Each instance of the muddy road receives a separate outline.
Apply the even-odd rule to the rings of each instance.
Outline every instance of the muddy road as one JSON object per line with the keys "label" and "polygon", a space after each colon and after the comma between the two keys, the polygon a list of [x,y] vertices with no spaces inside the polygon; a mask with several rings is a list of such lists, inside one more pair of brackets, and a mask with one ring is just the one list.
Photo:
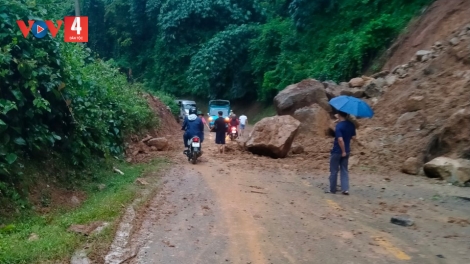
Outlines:
{"label": "muddy road", "polygon": [[[134,254],[126,263],[238,263],[242,264],[287,263],[437,263],[470,263],[470,201],[457,197],[469,197],[469,189],[450,186],[423,178],[403,175],[386,176],[351,172],[351,196],[324,193],[327,183],[328,171],[304,171],[300,168],[294,169],[293,159],[276,160],[234,151],[219,156],[212,136],[206,136],[203,158],[195,166],[185,160],[183,154],[176,153],[175,158],[176,165],[162,179],[162,189],[149,205],[139,230],[135,232],[129,247],[133,248]],[[390,224],[391,216],[406,214],[414,221],[414,226],[406,227]],[[236,142],[228,142],[234,150]]]}

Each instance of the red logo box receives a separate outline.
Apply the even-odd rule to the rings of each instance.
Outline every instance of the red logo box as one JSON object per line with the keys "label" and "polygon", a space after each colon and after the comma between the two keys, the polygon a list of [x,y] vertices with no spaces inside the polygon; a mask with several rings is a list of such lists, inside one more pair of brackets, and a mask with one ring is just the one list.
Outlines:
{"label": "red logo box", "polygon": [[75,17],[73,16],[67,16],[69,17],[64,17],[64,41],[67,42],[88,42],[88,17],[86,16]]}

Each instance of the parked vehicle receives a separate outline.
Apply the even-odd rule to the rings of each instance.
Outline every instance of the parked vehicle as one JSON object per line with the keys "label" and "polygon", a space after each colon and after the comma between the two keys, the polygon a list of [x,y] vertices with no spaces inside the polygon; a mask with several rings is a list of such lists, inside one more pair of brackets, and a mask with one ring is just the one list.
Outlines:
{"label": "parked vehicle", "polygon": [[[208,115],[209,117],[208,119],[211,130],[214,125],[215,120],[219,117],[217,112],[222,111],[223,113],[223,119],[224,117],[227,123],[229,121],[230,109],[230,101],[217,99],[218,100],[213,100],[209,101],[209,111]],[[228,123],[227,126],[228,128]]]}
{"label": "parked vehicle", "polygon": [[195,101],[180,99],[178,100],[176,100],[180,108],[180,112],[178,116],[179,120],[182,121],[183,121],[185,117],[189,114],[189,109],[192,107],[196,107],[196,103]]}

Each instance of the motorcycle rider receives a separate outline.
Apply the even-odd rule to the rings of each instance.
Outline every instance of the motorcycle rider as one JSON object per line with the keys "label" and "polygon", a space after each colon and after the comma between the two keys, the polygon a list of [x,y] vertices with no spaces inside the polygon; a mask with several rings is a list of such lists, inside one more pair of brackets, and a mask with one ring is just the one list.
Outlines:
{"label": "motorcycle rider", "polygon": [[235,126],[237,130],[237,132],[239,131],[238,127],[239,125],[239,121],[236,116],[235,114],[232,114],[231,118],[229,122],[228,135],[231,131],[231,127]]}
{"label": "motorcycle rider", "polygon": [[189,147],[188,142],[192,137],[197,136],[200,138],[201,144],[204,140],[204,126],[203,122],[197,115],[197,108],[193,107],[189,109],[189,114],[184,120],[182,128],[185,132],[183,136],[184,143],[186,150],[183,152],[186,154],[188,150],[186,149]]}

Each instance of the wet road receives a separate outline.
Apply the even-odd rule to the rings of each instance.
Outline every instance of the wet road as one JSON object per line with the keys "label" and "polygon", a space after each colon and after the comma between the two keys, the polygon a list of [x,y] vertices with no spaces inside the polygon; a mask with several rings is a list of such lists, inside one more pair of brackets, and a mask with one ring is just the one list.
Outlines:
{"label": "wet road", "polygon": [[[379,175],[351,175],[351,196],[325,194],[323,190],[327,185],[326,172],[301,172],[285,169],[287,160],[274,160],[267,158],[252,159],[248,154],[229,153],[224,156],[216,155],[216,147],[207,139],[204,156],[200,163],[193,165],[182,159],[162,180],[162,190],[153,200],[140,231],[136,233],[139,249],[130,263],[280,263],[326,263],[330,264],[375,263],[453,263],[457,264],[470,263],[470,225],[463,221],[449,223],[449,217],[466,220],[470,217],[470,202],[451,197],[468,194],[468,189],[433,184],[422,178],[400,175],[385,183]],[[415,226],[405,227],[390,224],[390,216],[408,214],[415,222]],[[440,198],[435,200],[437,192]]]}

